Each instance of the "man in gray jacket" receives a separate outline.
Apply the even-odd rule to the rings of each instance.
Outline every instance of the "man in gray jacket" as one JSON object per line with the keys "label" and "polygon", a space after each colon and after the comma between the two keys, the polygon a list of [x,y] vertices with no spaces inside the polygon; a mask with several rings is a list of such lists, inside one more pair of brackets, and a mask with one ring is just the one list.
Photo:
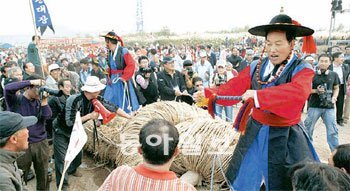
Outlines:
{"label": "man in gray jacket", "polygon": [[25,185],[21,178],[22,172],[17,166],[16,159],[23,154],[24,154],[24,150],[28,149],[28,138],[29,136],[27,127],[33,125],[37,123],[37,118],[33,116],[22,117],[20,114],[7,111],[0,111],[0,121],[4,122],[0,124],[0,190],[4,190],[9,191],[15,190],[19,191],[23,190],[27,190]]}

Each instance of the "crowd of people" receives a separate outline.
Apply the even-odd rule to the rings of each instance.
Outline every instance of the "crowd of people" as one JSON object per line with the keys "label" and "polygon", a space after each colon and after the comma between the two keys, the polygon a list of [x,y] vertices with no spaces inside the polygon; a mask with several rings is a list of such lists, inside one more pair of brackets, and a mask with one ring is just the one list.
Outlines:
{"label": "crowd of people", "polygon": [[[326,187],[337,190],[350,190],[350,144],[339,145],[338,136],[338,127],[349,127],[350,107],[350,46],[329,48],[328,52],[313,54],[297,54],[295,37],[307,36],[313,33],[312,29],[293,25],[289,15],[276,15],[269,24],[255,27],[248,31],[253,35],[265,37],[266,43],[260,46],[256,43],[238,44],[231,47],[215,47],[216,53],[211,44],[192,47],[187,45],[177,46],[141,46],[137,44],[125,48],[123,39],[114,32],[110,32],[103,36],[106,47],[93,47],[71,46],[67,48],[48,49],[40,45],[40,36],[34,36],[27,49],[8,49],[0,50],[1,77],[0,98],[0,119],[10,123],[0,123],[0,152],[5,153],[0,156],[0,190],[23,190],[24,184],[30,179],[31,167],[33,165],[37,181],[36,190],[49,190],[50,170],[48,164],[54,157],[56,181],[57,188],[63,173],[64,160],[76,114],[79,110],[83,123],[90,120],[98,120],[99,113],[94,110],[93,100],[98,100],[110,111],[126,118],[131,118],[142,107],[158,101],[180,101],[191,105],[198,101],[199,94],[212,100],[217,95],[242,96],[245,105],[250,104],[253,108],[251,116],[239,129],[245,131],[238,142],[227,172],[228,186],[236,190],[258,190],[263,187],[269,190],[288,190],[292,189],[321,190]],[[109,175],[99,190],[137,190],[142,187],[151,190],[196,190],[193,186],[180,180],[169,169],[173,160],[180,152],[177,146],[179,135],[173,124],[163,120],[153,120],[142,127],[139,136],[141,145],[138,150],[144,159],[144,163],[136,167],[120,166]],[[314,127],[320,116],[326,127],[328,144],[332,154],[328,166],[320,163],[312,144]],[[215,115],[229,122],[233,122],[233,107],[238,101],[217,100],[215,104]],[[63,182],[63,190],[69,190],[68,174],[82,176],[78,169],[82,159],[81,151],[69,168]],[[162,138],[160,146],[152,147],[146,142],[151,134]],[[301,117],[303,107],[307,107],[307,116],[303,124]],[[164,145],[169,145],[169,155],[163,155]],[[48,155],[52,142],[54,156]],[[18,168],[25,173],[22,182]],[[170,142],[163,134],[171,135]],[[287,22],[289,27],[279,25]]]}

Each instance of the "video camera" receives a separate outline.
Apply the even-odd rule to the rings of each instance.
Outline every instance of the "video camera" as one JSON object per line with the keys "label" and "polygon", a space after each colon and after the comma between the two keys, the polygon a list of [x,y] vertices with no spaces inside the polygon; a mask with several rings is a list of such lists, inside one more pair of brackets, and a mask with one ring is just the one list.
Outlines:
{"label": "video camera", "polygon": [[43,86],[39,88],[39,93],[46,92],[50,95],[54,96],[59,97],[63,95],[63,91],[61,90],[57,90],[51,89],[46,86]]}
{"label": "video camera", "polygon": [[325,92],[323,93],[319,93],[320,105],[322,107],[333,107],[332,98],[332,90],[328,90],[327,88],[327,84],[325,82],[324,84],[320,86],[325,89]]}

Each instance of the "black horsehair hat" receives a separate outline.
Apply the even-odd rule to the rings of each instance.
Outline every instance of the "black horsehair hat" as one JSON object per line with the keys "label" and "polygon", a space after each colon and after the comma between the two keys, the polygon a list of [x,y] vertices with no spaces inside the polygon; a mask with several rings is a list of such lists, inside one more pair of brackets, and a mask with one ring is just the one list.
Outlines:
{"label": "black horsehair hat", "polygon": [[109,38],[110,39],[119,40],[115,32],[113,31],[108,32],[106,35],[99,35],[102,37]]}
{"label": "black horsehair hat", "polygon": [[294,24],[292,18],[285,14],[279,14],[271,19],[270,23],[266,25],[262,25],[254,27],[248,30],[249,33],[253,35],[266,37],[268,33],[268,32],[278,30],[282,31],[291,32],[296,35],[294,36],[296,37],[309,36],[313,34],[314,30],[304,26],[301,26]]}

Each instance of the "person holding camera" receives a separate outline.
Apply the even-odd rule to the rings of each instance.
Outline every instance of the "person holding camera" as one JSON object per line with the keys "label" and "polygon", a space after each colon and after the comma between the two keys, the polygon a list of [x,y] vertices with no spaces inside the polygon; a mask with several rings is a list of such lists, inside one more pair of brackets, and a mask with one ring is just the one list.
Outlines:
{"label": "person holding camera", "polygon": [[139,66],[139,70],[135,75],[135,79],[137,86],[136,88],[140,91],[145,100],[143,104],[141,105],[145,106],[145,105],[153,103],[157,101],[159,96],[158,90],[157,79],[156,75],[153,71],[153,69],[149,67],[149,60],[147,56],[141,55],[138,60]]}
{"label": "person holding camera", "polygon": [[312,85],[312,89],[311,94],[309,100],[309,107],[307,117],[304,122],[308,133],[311,140],[316,122],[321,117],[326,127],[327,133],[327,141],[332,152],[339,144],[338,137],[338,130],[337,126],[334,106],[337,100],[338,95],[339,91],[339,79],[338,74],[328,69],[331,63],[331,57],[326,54],[321,54],[318,59],[318,64],[319,68],[316,72],[316,74],[313,79]]}
{"label": "person holding camera", "polygon": [[192,95],[194,93],[194,89],[193,84],[192,82],[193,78],[198,76],[198,74],[193,71],[193,64],[191,60],[185,60],[183,63],[183,68],[182,72],[181,72],[185,81],[186,88],[188,92],[188,93]]}
{"label": "person holding camera", "polygon": [[[214,74],[211,86],[212,88],[216,88],[223,84],[224,84],[233,77],[233,76],[232,72],[227,72],[225,67],[227,62],[224,60],[220,60],[217,62],[216,69],[216,73]],[[216,104],[215,107],[216,114],[215,115],[219,117],[224,119],[229,122],[232,122],[233,114],[233,106],[226,106],[218,104]],[[222,110],[225,109],[225,118],[222,117]]]}
{"label": "person holding camera", "polygon": [[[37,123],[28,127],[29,133],[29,147],[26,151],[25,154],[18,158],[17,163],[18,163],[18,167],[24,171],[24,177],[28,177],[29,170],[33,162],[37,181],[36,190],[49,190],[48,173],[49,147],[47,139],[47,133],[45,127],[45,121],[51,118],[52,114],[51,108],[48,106],[47,93],[40,91],[41,86],[45,85],[45,81],[38,75],[33,75],[27,78],[29,80],[15,82],[5,85],[5,99],[8,111],[10,111],[21,114],[23,116],[35,116],[39,119]],[[24,92],[19,94],[15,93],[23,88]],[[26,183],[27,179],[25,179]]]}

